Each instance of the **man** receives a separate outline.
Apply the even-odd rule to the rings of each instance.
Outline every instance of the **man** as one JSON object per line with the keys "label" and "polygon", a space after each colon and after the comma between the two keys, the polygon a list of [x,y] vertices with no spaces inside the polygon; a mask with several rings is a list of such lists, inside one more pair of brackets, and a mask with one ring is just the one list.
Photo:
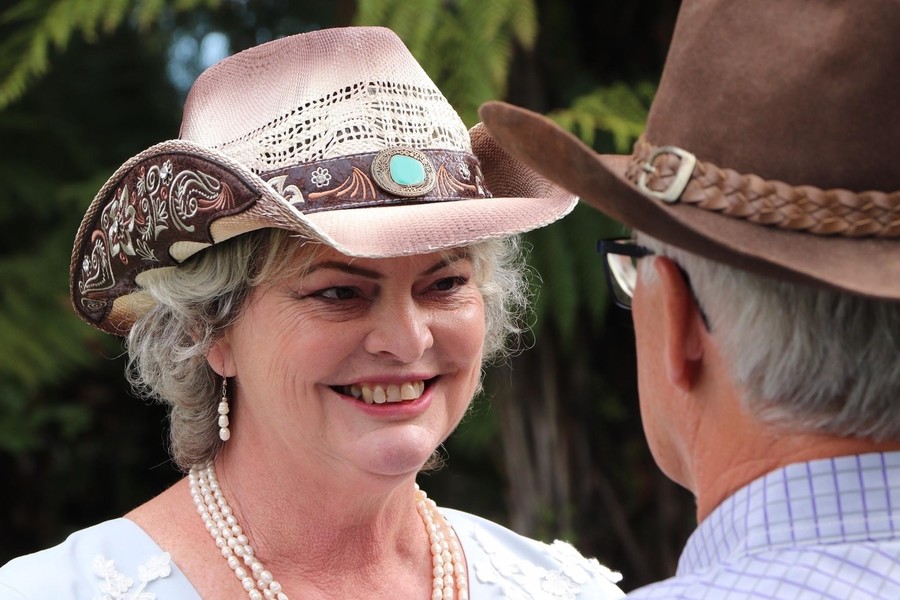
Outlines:
{"label": "man", "polygon": [[645,133],[630,157],[599,156],[543,117],[500,103],[488,103],[480,113],[491,134],[512,154],[636,231],[634,240],[600,243],[619,299],[634,308],[641,411],[651,452],[665,474],[695,493],[699,526],[686,545],[674,577],[632,593],[634,598],[900,598],[900,152],[900,4],[895,0],[869,0],[865,3],[829,0],[684,0]]}

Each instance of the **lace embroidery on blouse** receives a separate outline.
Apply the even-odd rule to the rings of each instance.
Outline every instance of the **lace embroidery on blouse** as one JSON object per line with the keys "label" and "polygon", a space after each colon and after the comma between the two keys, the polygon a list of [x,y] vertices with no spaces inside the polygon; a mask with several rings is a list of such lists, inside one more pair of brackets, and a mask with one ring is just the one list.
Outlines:
{"label": "lace embroidery on blouse", "polygon": [[558,570],[549,570],[534,564],[511,553],[482,532],[476,531],[473,536],[488,557],[473,565],[476,576],[482,583],[495,585],[502,589],[503,597],[513,600],[575,600],[582,589],[596,574],[615,584],[622,579],[622,575],[602,565],[595,559],[584,558],[571,544],[558,540],[547,546],[548,554],[560,564]]}
{"label": "lace embroidery on blouse", "polygon": [[143,565],[138,568],[138,586],[136,590],[130,591],[135,582],[132,578],[118,572],[113,561],[99,555],[93,560],[92,569],[95,575],[104,581],[98,585],[99,596],[95,596],[94,600],[156,600],[156,594],[144,590],[150,582],[160,578],[168,577],[171,572],[171,558],[169,552],[152,557]]}

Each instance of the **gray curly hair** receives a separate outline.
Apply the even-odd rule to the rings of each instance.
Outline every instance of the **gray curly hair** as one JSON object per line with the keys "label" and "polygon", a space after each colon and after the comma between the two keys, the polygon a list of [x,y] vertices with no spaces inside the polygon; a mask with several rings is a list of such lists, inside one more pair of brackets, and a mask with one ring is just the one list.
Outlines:
{"label": "gray curly hair", "polygon": [[[206,355],[211,347],[241,315],[246,301],[254,287],[293,273],[303,273],[324,246],[283,230],[262,229],[216,245],[193,257],[177,268],[150,270],[139,280],[143,290],[154,301],[154,307],[134,324],[126,340],[128,355],[127,379],[141,396],[161,401],[170,407],[170,453],[176,464],[184,470],[210,462],[221,448],[217,425],[220,378],[207,363]],[[484,347],[484,363],[502,357],[512,349],[510,344],[523,330],[523,319],[528,302],[527,269],[518,236],[475,243],[467,248],[474,265],[474,281],[484,298],[486,329]]]}
{"label": "gray curly hair", "polygon": [[[742,401],[752,414],[765,421],[804,431],[886,440],[900,440],[900,302],[880,300],[758,276],[666,245],[640,234],[639,242],[676,262],[687,272],[700,305],[709,317],[710,325],[732,367],[732,378],[744,389]],[[656,271],[642,266],[642,276],[652,280]]]}

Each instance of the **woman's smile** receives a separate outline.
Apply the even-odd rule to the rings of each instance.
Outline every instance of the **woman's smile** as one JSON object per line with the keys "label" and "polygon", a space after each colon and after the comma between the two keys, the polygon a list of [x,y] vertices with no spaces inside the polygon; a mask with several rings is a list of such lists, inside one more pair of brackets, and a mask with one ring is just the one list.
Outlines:
{"label": "woman's smile", "polygon": [[416,380],[399,383],[381,383],[369,382],[340,386],[334,386],[332,389],[341,394],[351,396],[368,404],[379,404],[412,401],[422,396],[426,387],[426,382],[422,380]]}

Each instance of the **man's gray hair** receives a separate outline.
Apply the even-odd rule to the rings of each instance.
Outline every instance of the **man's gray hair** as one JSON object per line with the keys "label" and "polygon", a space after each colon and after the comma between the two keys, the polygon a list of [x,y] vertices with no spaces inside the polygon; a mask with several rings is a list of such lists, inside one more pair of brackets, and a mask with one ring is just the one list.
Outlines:
{"label": "man's gray hair", "polygon": [[[686,271],[698,302],[707,315],[713,332],[731,366],[735,382],[742,387],[744,404],[757,418],[798,430],[883,440],[900,440],[900,302],[873,299],[831,290],[821,289],[760,276],[694,255],[641,235],[640,243],[677,262]],[[644,268],[641,274],[653,277],[653,270]]]}
{"label": "man's gray hair", "polygon": [[[214,458],[222,444],[218,437],[217,410],[222,380],[207,363],[206,354],[212,346],[240,316],[253,288],[287,275],[305,271],[323,247],[281,230],[264,229],[218,244],[195,256],[177,268],[153,270],[144,274],[140,282],[144,292],[155,302],[154,307],[133,326],[126,341],[129,357],[128,380],[142,396],[164,402],[170,406],[170,454],[181,469],[205,464]],[[509,341],[522,331],[524,311],[527,305],[527,271],[518,237],[476,243],[466,248],[474,266],[474,280],[484,299],[486,329],[484,347],[484,362],[504,356]]]}

